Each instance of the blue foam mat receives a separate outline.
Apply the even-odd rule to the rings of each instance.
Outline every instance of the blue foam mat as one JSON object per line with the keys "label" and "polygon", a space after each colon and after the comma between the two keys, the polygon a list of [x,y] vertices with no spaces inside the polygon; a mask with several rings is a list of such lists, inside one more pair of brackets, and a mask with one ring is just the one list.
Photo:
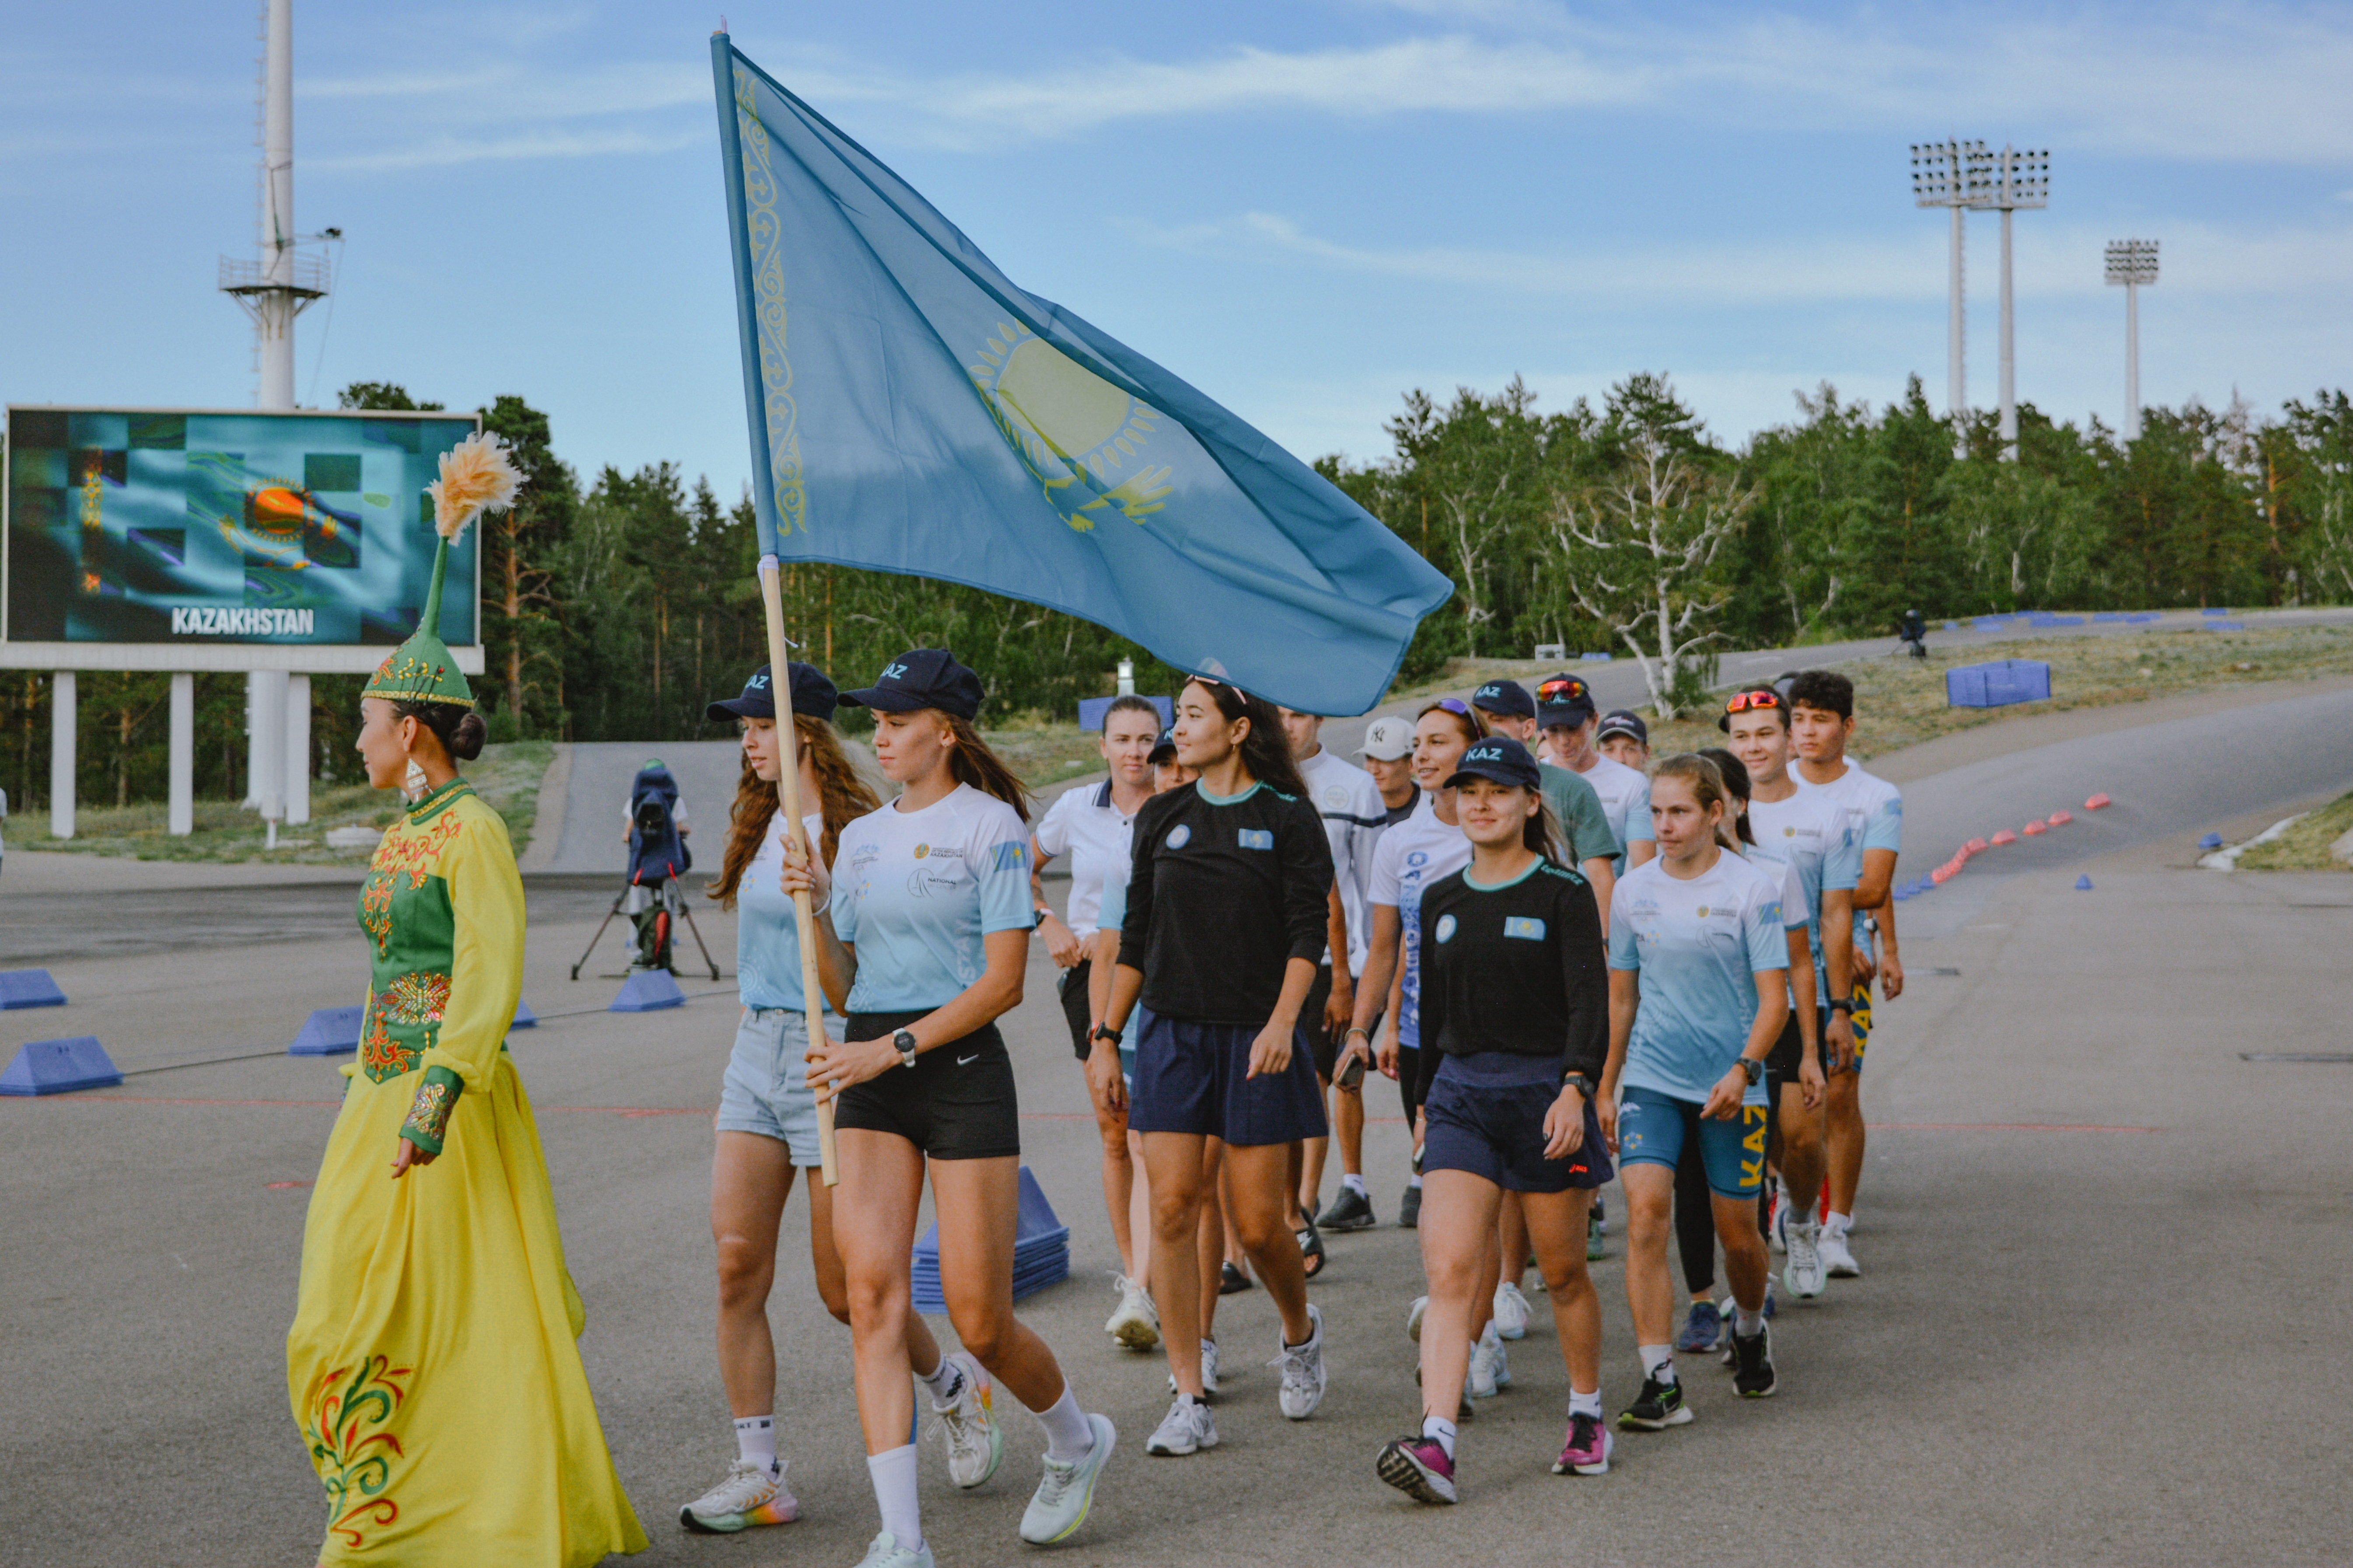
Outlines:
{"label": "blue foam mat", "polygon": [[8,1010],[66,1005],[68,999],[45,968],[0,972],[0,1010]]}
{"label": "blue foam mat", "polygon": [[0,1074],[0,1096],[38,1096],[121,1085],[123,1077],[95,1037],[86,1036],[26,1043]]}

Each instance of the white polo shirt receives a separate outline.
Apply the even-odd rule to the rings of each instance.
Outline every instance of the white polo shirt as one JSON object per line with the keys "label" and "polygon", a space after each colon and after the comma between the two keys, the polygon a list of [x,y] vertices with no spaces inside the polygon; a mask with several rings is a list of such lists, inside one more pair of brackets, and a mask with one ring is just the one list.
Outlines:
{"label": "white polo shirt", "polygon": [[1097,785],[1082,785],[1065,791],[1052,802],[1034,833],[1042,856],[1068,858],[1071,880],[1064,921],[1082,942],[1096,932],[1105,879],[1116,869],[1124,882],[1132,852],[1132,816],[1121,814],[1113,801],[1109,779]]}

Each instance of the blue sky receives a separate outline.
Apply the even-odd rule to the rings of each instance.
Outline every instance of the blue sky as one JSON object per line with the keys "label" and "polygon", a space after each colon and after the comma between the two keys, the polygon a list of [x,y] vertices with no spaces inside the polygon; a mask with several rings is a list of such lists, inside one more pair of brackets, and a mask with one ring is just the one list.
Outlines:
{"label": "blue sky", "polygon": [[[1828,380],[1851,397],[1893,398],[1913,371],[1944,399],[1946,219],[1911,205],[1906,143],[1951,134],[2052,148],[2052,206],[2018,217],[2019,395],[2066,420],[2120,416],[2122,291],[2102,286],[2102,243],[2132,235],[2162,240],[2164,277],[2142,302],[2144,401],[2276,404],[2353,379],[2353,7],[1567,5],[1546,0],[1309,0],[1297,4],[720,4],[743,50],[893,165],[1018,280],[1157,359],[1300,454],[1377,458],[1404,389],[1495,388],[1517,373],[1554,408],[1641,369],[1664,371],[1731,442],[1793,416],[1792,394]],[[298,395],[324,404],[350,379],[389,379],[460,407],[515,391],[552,414],[559,451],[583,468],[672,459],[735,497],[748,469],[706,43],[718,8],[665,4],[331,5],[296,3],[296,220],[345,231],[337,295],[300,324]],[[0,48],[0,400],[244,407],[253,395],[249,328],[214,285],[217,256],[253,254],[256,19],[251,6],[123,0],[94,28],[84,6],[17,6]],[[1995,398],[1997,218],[1969,225],[1971,401]]]}

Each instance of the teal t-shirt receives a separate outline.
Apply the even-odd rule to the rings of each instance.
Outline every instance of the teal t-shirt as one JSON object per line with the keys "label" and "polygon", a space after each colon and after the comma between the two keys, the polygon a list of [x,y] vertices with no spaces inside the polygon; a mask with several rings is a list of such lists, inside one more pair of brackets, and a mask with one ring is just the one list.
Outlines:
{"label": "teal t-shirt", "polygon": [[1593,858],[1618,860],[1623,852],[1599,795],[1584,778],[1574,771],[1546,763],[1539,768],[1542,793],[1565,839],[1570,863],[1574,868]]}

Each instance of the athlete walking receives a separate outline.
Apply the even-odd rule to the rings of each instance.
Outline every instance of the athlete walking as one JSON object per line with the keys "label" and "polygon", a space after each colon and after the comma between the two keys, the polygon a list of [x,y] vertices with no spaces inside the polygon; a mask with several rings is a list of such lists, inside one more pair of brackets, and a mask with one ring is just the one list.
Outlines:
{"label": "athlete walking", "polygon": [[[1116,1436],[1109,1418],[1082,1412],[1050,1348],[1013,1315],[1012,1281],[1018,1197],[1018,1111],[1011,1063],[994,1021],[1021,1001],[1029,930],[1029,836],[1020,784],[972,727],[984,693],[978,678],[943,649],[913,649],[892,661],[871,686],[841,698],[875,712],[875,752],[884,773],[903,786],[899,800],[853,822],[840,836],[837,881],[803,857],[787,857],[786,891],[805,885],[827,911],[816,924],[824,987],[847,1021],[844,1040],[824,1040],[810,1051],[809,1080],[835,1102],[841,1183],[836,1196],[836,1232],[849,1285],[859,1409],[882,1525],[860,1568],[931,1568],[920,1519],[904,1323],[911,1310],[910,1258],[927,1171],[940,1238],[941,1281],[952,1325],[979,1367],[1038,1415],[1048,1440],[1042,1477],[1019,1526],[1023,1541],[1044,1545],[1066,1539],[1082,1525]],[[952,1360],[941,1375],[969,1375]]]}
{"label": "athlete walking", "polygon": [[1615,869],[1620,875],[1650,859],[1657,851],[1648,808],[1648,781],[1641,772],[1608,758],[1596,748],[1597,709],[1588,688],[1581,679],[1564,673],[1539,684],[1537,721],[1543,732],[1545,761],[1583,778],[1600,799],[1619,851]]}

